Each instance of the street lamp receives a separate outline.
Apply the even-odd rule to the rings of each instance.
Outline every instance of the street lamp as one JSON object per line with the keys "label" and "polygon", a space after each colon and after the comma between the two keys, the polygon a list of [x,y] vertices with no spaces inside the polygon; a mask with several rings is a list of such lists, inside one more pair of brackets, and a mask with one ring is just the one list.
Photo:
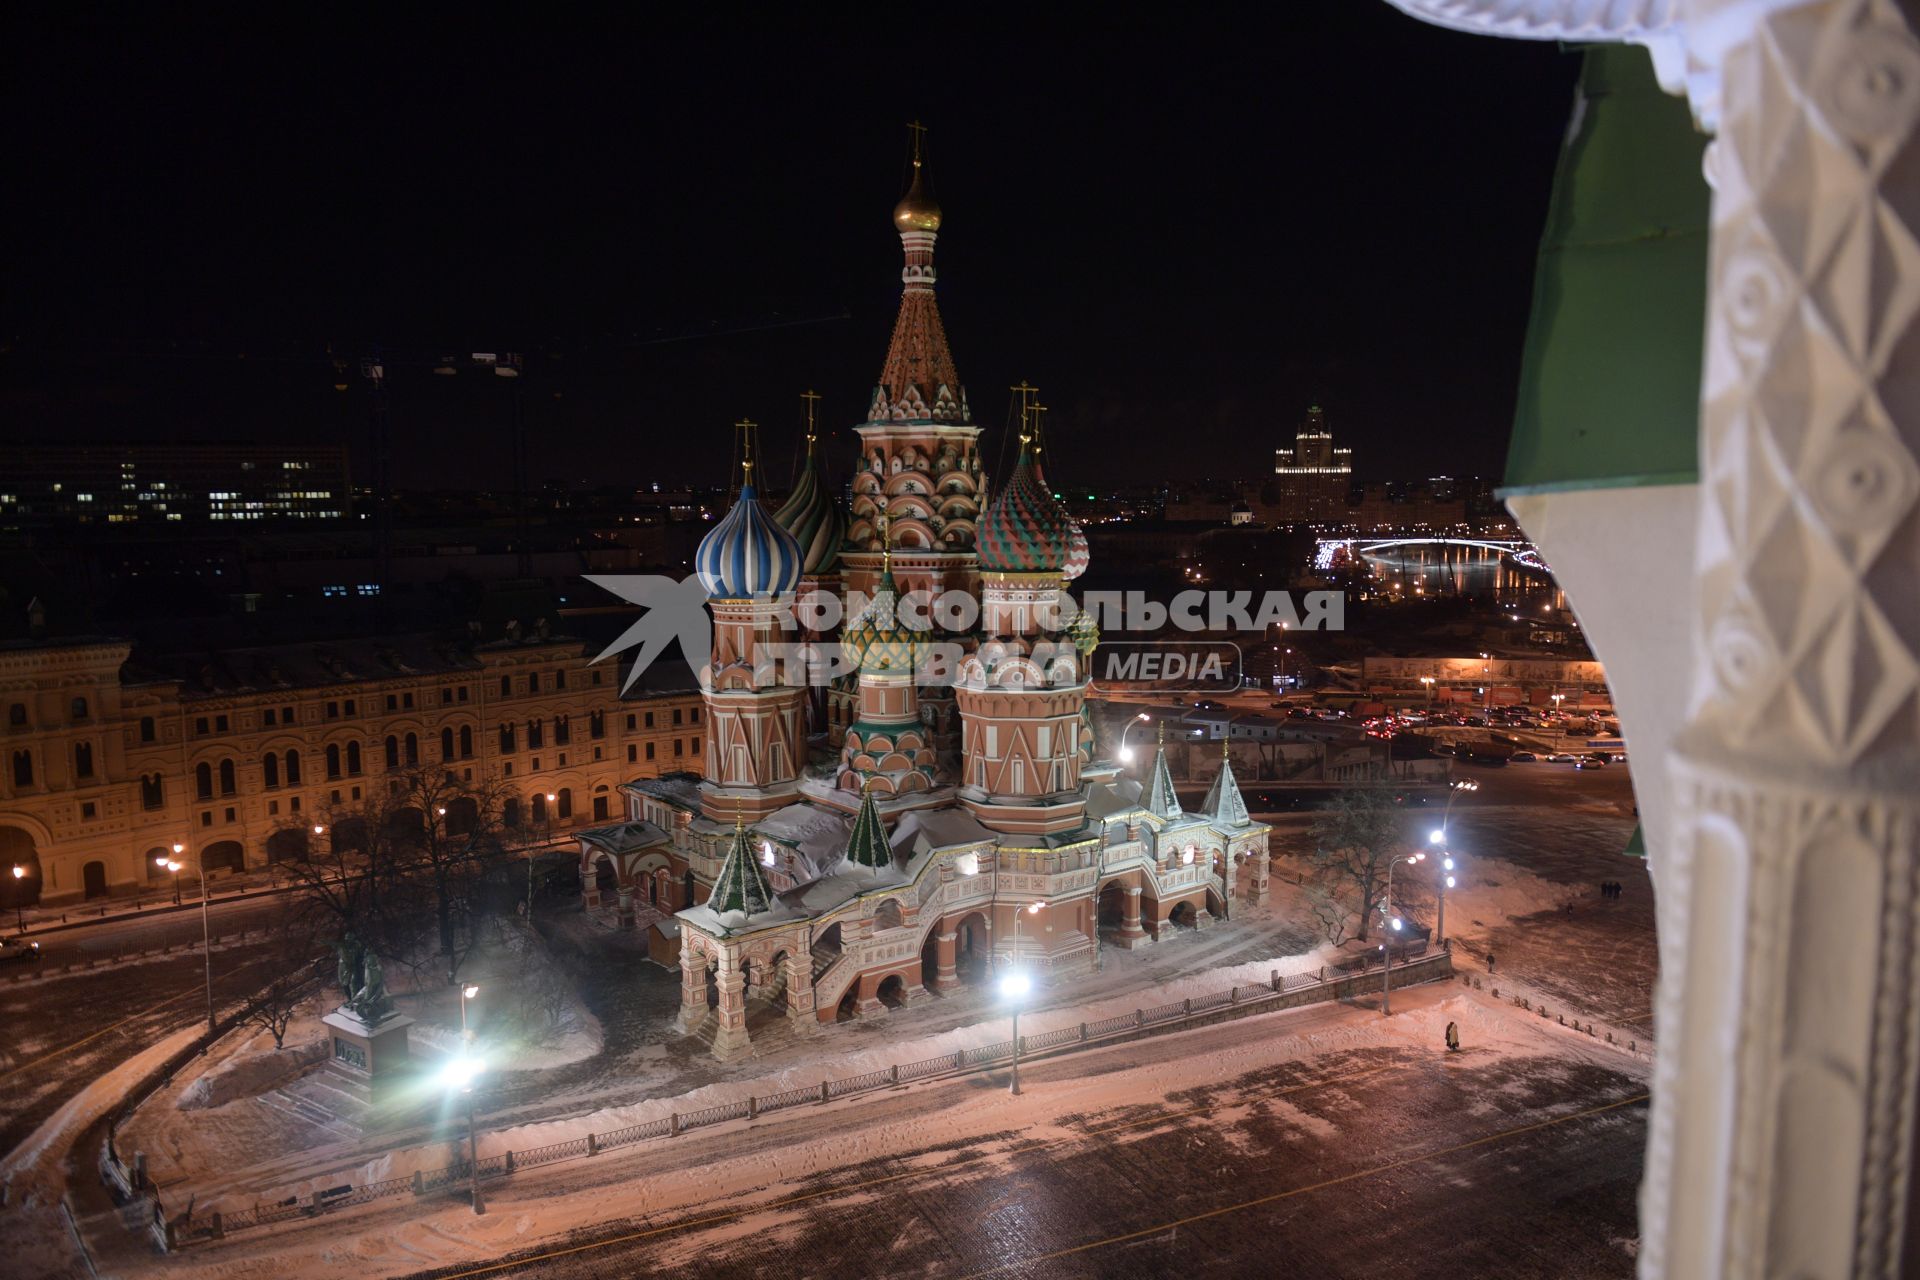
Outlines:
{"label": "street lamp", "polygon": [[27,868],[23,865],[15,862],[11,869],[12,875],[16,883],[16,917],[17,931],[24,934],[24,925],[23,906],[21,901],[22,889],[19,884],[27,876]]}
{"label": "street lamp", "polygon": [[1122,763],[1131,762],[1134,758],[1134,752],[1127,742],[1128,736],[1134,727],[1143,722],[1151,720],[1151,714],[1144,712],[1139,712],[1127,724],[1123,730],[1121,743],[1118,753],[1119,758]]}
{"label": "street lamp", "polygon": [[[210,1031],[216,1028],[212,983],[209,902],[209,890],[203,852],[199,856],[198,870],[202,894],[201,898],[203,934],[203,948],[207,1019]],[[185,866],[181,858],[187,850],[185,844],[176,842],[171,847],[174,857],[170,859],[156,858],[156,864],[165,866],[174,877],[174,901],[177,906],[181,900],[177,874]]]}
{"label": "street lamp", "polygon": [[[1409,855],[1405,854],[1397,855],[1390,859],[1387,875],[1383,911],[1384,918],[1393,932],[1402,929],[1402,921],[1393,915],[1391,905],[1391,892],[1394,867],[1401,863],[1416,864],[1424,860],[1426,855],[1422,852]],[[1383,947],[1385,955],[1385,966],[1383,972],[1383,1016],[1390,1016],[1391,967],[1393,939],[1390,932]]]}
{"label": "street lamp", "polygon": [[1483,715],[1490,719],[1491,688],[1490,673],[1490,654],[1483,651],[1480,655],[1483,661],[1483,679],[1485,683],[1483,687]]}
{"label": "street lamp", "polygon": [[478,995],[479,988],[478,984],[472,983],[462,984],[460,991],[461,1030],[463,1043],[471,1043],[472,1034],[468,1026],[467,1006],[469,1001]]}
{"label": "street lamp", "polygon": [[1565,698],[1564,694],[1556,693],[1551,695],[1551,699],[1554,704],[1556,715],[1560,713],[1562,704]]}
{"label": "street lamp", "polygon": [[1425,686],[1427,706],[1431,707],[1433,700],[1433,687],[1435,683],[1435,678],[1430,676],[1420,678],[1420,682]]}
{"label": "street lamp", "polygon": [[1031,979],[1024,970],[1016,969],[1005,974],[1001,980],[1000,989],[1002,995],[1012,1006],[1012,1063],[1009,1093],[1013,1096],[1020,1095],[1019,1074],[1020,1040],[1018,1022],[1021,1003],[1031,991]]}
{"label": "street lamp", "polygon": [[470,1055],[463,1049],[463,1053],[447,1064],[442,1073],[443,1082],[448,1088],[458,1090],[464,1097],[469,1135],[471,1200],[473,1212],[477,1216],[485,1213],[479,1187],[479,1166],[473,1098],[473,1082],[484,1069],[484,1063],[479,1057]]}
{"label": "street lamp", "polygon": [[[178,873],[184,865],[176,859],[167,857],[163,855],[155,858],[156,865],[169,872],[172,878],[173,902],[175,906],[181,905],[181,896],[178,878]],[[176,852],[180,849],[180,845],[174,845]]]}
{"label": "street lamp", "polygon": [[1020,919],[1022,914],[1037,915],[1046,904],[1042,902],[1037,901],[1022,909],[1016,908],[1014,919],[1014,928],[1009,961],[1009,965],[1017,965],[1019,961],[1018,951],[1020,936]]}

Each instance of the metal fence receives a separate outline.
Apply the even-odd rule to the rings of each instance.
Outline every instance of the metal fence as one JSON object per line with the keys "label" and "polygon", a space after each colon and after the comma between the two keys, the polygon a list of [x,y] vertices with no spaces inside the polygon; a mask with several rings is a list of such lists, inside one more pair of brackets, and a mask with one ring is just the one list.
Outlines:
{"label": "metal fence", "polygon": [[[568,1159],[590,1157],[605,1150],[774,1111],[897,1086],[905,1082],[1000,1064],[1011,1060],[1015,1044],[1008,1040],[775,1094],[732,1101],[600,1134],[481,1159],[479,1173],[482,1181],[508,1176],[520,1169]],[[1245,1016],[1271,1009],[1278,1003],[1310,1003],[1287,998],[1311,993],[1321,999],[1335,999],[1378,988],[1382,969],[1330,973],[1324,968],[1284,975],[1275,971],[1266,985],[1237,987],[1114,1017],[1019,1037],[1021,1055],[1101,1042],[1194,1019]],[[234,1231],[317,1215],[328,1210],[396,1196],[443,1194],[466,1188],[471,1179],[469,1160],[460,1160],[441,1168],[359,1186],[343,1185],[234,1212],[168,1219],[154,1196],[152,1229],[157,1239],[170,1250],[219,1238]],[[1413,984],[1451,975],[1451,952],[1440,951],[1395,966],[1395,982]],[[108,1144],[102,1174],[135,1183]]]}

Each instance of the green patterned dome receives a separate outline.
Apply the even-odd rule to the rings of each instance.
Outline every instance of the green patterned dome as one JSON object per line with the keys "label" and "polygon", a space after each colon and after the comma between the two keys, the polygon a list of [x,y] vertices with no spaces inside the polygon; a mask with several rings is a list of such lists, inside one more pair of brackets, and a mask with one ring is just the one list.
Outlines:
{"label": "green patterned dome", "polygon": [[898,588],[889,568],[884,570],[873,597],[843,631],[842,646],[864,672],[912,673],[925,653],[928,639],[925,633],[908,628],[898,617]]}
{"label": "green patterned dome", "polygon": [[1014,573],[1059,573],[1067,563],[1069,536],[1067,513],[1048,491],[1030,456],[1027,441],[1023,438],[1019,459],[1007,485],[991,505],[978,526],[977,543],[981,570]]}
{"label": "green patterned dome", "polygon": [[1067,634],[1083,659],[1090,655],[1100,643],[1100,632],[1090,609],[1081,609],[1068,624]]}
{"label": "green patterned dome", "polygon": [[803,553],[802,571],[808,576],[830,573],[837,567],[847,528],[847,521],[822,474],[810,435],[806,463],[791,494],[774,516],[775,521],[793,535]]}

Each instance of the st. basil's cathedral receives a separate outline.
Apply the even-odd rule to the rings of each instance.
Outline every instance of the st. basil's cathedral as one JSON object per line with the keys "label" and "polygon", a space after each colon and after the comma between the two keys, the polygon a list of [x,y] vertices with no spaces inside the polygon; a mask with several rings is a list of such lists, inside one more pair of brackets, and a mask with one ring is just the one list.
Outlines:
{"label": "st. basil's cathedral", "polygon": [[[849,511],[841,510],[809,425],[804,469],[777,512],[763,504],[748,456],[735,503],[699,545],[695,566],[714,619],[711,655],[700,674],[708,721],[703,780],[659,779],[627,783],[631,821],[580,833],[589,904],[616,898],[623,923],[643,904],[659,912],[655,953],[670,953],[677,933],[682,1030],[707,1037],[720,1058],[750,1053],[753,1036],[783,1023],[797,1033],[952,991],[1016,963],[1046,981],[1092,969],[1101,945],[1135,946],[1227,917],[1235,901],[1266,902],[1268,827],[1251,820],[1230,767],[1224,762],[1199,813],[1182,811],[1163,752],[1157,750],[1143,786],[1102,755],[1088,711],[1088,660],[1099,640],[1088,615],[1053,608],[1088,564],[1087,536],[1049,489],[1023,402],[1019,461],[995,492],[936,303],[934,253],[943,217],[929,190],[916,135],[911,186],[892,212],[904,253],[901,308],[859,438]],[[908,624],[901,601],[961,591],[978,603],[978,629],[964,635]],[[838,646],[848,672],[825,684],[784,683],[768,653],[793,644]],[[855,610],[836,631],[808,631],[798,601],[835,595]],[[964,656],[944,680],[924,679],[933,644]]]}

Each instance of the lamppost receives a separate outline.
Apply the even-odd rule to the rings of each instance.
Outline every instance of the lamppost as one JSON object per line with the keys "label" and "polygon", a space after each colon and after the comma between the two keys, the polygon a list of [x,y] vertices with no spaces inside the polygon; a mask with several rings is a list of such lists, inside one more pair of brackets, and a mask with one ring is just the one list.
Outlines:
{"label": "lamppost", "polygon": [[1416,864],[1424,860],[1425,852],[1396,855],[1390,859],[1387,875],[1383,911],[1385,921],[1390,927],[1383,949],[1385,956],[1385,966],[1383,972],[1383,1016],[1390,1016],[1391,966],[1392,958],[1393,932],[1401,929],[1403,923],[1392,914],[1391,901],[1392,880],[1394,867],[1401,863]]}
{"label": "lamppost", "polygon": [[[162,855],[155,858],[155,865],[169,872],[172,879],[172,889],[173,905],[177,906],[181,905],[181,894],[178,879],[178,873],[184,865],[175,858]],[[173,847],[176,854],[181,851],[182,846],[176,843]]]}
{"label": "lamppost", "polygon": [[1565,696],[1564,694],[1556,693],[1551,695],[1551,700],[1554,704],[1556,716],[1560,713]]}
{"label": "lamppost", "polygon": [[[203,934],[203,948],[207,1017],[210,1031],[216,1027],[211,971],[209,892],[203,852],[199,856],[198,870],[200,879]],[[185,864],[180,860],[186,849],[185,844],[176,842],[171,846],[173,858],[156,857],[156,864],[167,869],[173,877],[175,906],[181,903],[178,874]]]}
{"label": "lamppost", "polygon": [[478,995],[479,988],[478,984],[472,983],[462,984],[460,992],[461,1034],[463,1044],[471,1044],[472,1034],[468,1027],[467,1002]]}
{"label": "lamppost", "polygon": [[1014,925],[1011,949],[1008,962],[1010,966],[1018,965],[1019,961],[1018,949],[1020,933],[1021,914],[1037,915],[1046,904],[1036,901],[1023,909],[1016,908],[1014,916]]}
{"label": "lamppost", "polygon": [[1118,753],[1119,760],[1123,763],[1130,763],[1134,758],[1134,752],[1127,741],[1128,735],[1138,724],[1152,720],[1151,713],[1141,712],[1131,718],[1123,730],[1121,743]]}
{"label": "lamppost", "polygon": [[1433,687],[1435,683],[1435,678],[1430,676],[1420,678],[1420,682],[1425,686],[1426,696],[1426,701],[1429,708],[1433,705]]}
{"label": "lamppost", "polygon": [[1480,654],[1483,661],[1483,717],[1490,721],[1491,687],[1490,674],[1490,654],[1484,652]]}
{"label": "lamppost", "polygon": [[[542,811],[540,824],[542,847],[551,840],[552,817],[554,808],[557,804],[557,793],[544,793],[545,806]],[[530,930],[532,925],[534,896],[534,874],[535,852],[531,848],[527,852],[528,884],[527,919]]]}
{"label": "lamppost", "polygon": [[468,1130],[470,1154],[470,1183],[472,1208],[475,1215],[482,1215],[485,1211],[479,1188],[479,1165],[473,1095],[474,1081],[485,1067],[482,1060],[468,1052],[464,1046],[461,1055],[452,1060],[443,1071],[443,1081],[449,1088],[458,1090],[464,1097]]}
{"label": "lamppost", "polygon": [[1005,973],[1000,984],[1001,995],[1008,1000],[1012,1008],[1012,1063],[1009,1093],[1013,1096],[1020,1095],[1019,1073],[1020,1040],[1018,1022],[1021,1004],[1031,990],[1031,979],[1025,971],[1017,968]]}
{"label": "lamppost", "polygon": [[12,865],[11,872],[16,884],[15,896],[16,906],[16,921],[17,931],[24,934],[24,923],[23,906],[21,899],[23,889],[20,883],[27,876],[27,870],[24,865],[17,863]]}

